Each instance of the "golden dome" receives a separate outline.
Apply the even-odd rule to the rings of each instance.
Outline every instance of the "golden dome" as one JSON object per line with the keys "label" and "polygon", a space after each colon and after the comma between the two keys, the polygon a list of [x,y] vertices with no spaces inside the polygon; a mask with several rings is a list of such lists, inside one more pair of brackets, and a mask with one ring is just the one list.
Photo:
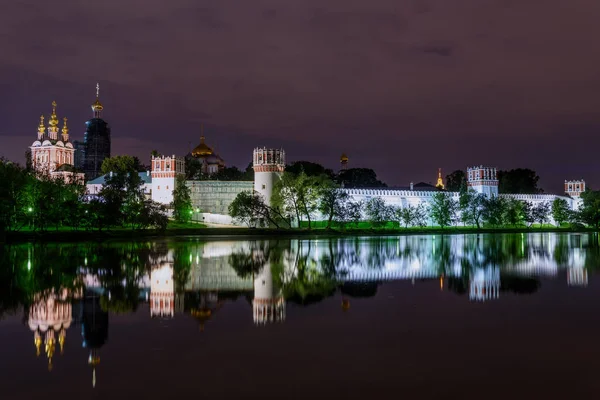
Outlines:
{"label": "golden dome", "polygon": [[103,110],[103,106],[99,100],[98,97],[95,102],[91,105],[93,111],[101,111]]}
{"label": "golden dome", "polygon": [[213,154],[213,149],[206,145],[204,136],[201,136],[201,141],[199,145],[195,147],[192,151],[192,155],[196,157],[203,157],[208,156]]}
{"label": "golden dome", "polygon": [[58,118],[56,114],[56,108],[57,104],[54,100],[52,103],[53,110],[48,122],[48,123],[50,127],[56,127],[58,124]]}
{"label": "golden dome", "polygon": [[38,126],[38,134],[42,136],[43,136],[45,131],[44,121],[44,117],[42,114],[40,117],[40,122]]}
{"label": "golden dome", "polygon": [[65,116],[63,119],[64,125],[63,123],[62,134],[64,135],[68,135],[69,130],[67,124],[67,119]]}
{"label": "golden dome", "polygon": [[100,103],[99,98],[99,83],[97,83],[96,88],[96,99],[94,103],[93,103],[91,107],[94,112],[99,112],[103,110],[103,105]]}
{"label": "golden dome", "polygon": [[340,162],[342,162],[343,163],[348,162],[349,159],[348,156],[344,153],[343,152],[340,158]]}

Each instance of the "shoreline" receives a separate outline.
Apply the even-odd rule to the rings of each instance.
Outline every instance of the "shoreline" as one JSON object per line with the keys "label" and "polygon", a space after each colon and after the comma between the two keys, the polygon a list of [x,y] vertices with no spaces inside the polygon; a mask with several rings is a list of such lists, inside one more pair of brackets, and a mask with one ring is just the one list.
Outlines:
{"label": "shoreline", "polygon": [[461,227],[441,228],[366,229],[357,229],[341,230],[318,228],[320,229],[274,229],[201,227],[203,228],[173,228],[161,231],[151,229],[136,231],[129,230],[97,231],[56,231],[34,232],[29,231],[7,232],[4,238],[0,238],[0,243],[55,242],[67,242],[74,243],[78,242],[122,240],[155,239],[188,236],[196,236],[211,240],[235,237],[237,239],[277,238],[284,237],[288,238],[303,237],[345,237],[368,236],[401,236],[424,235],[496,234],[519,233],[591,233],[598,232],[598,229],[590,228],[539,227],[533,228],[465,228]]}

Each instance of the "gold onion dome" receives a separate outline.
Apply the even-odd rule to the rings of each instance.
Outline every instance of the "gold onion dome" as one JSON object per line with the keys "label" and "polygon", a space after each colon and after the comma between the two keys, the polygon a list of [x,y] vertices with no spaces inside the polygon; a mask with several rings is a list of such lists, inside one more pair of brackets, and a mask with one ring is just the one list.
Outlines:
{"label": "gold onion dome", "polygon": [[38,126],[38,134],[43,135],[45,131],[44,121],[44,117],[42,114],[40,117],[40,122]]}
{"label": "gold onion dome", "polygon": [[56,108],[57,104],[54,100],[52,103],[53,110],[48,122],[48,123],[50,127],[56,127],[58,124],[58,118],[56,114]]}
{"label": "gold onion dome", "polygon": [[63,135],[67,135],[69,131],[67,124],[67,119],[65,116],[63,119],[63,124],[62,133]]}
{"label": "gold onion dome", "polygon": [[192,155],[195,156],[206,156],[211,155],[213,154],[213,150],[209,146],[205,144],[205,140],[204,136],[201,136],[201,141],[199,145],[195,147],[192,151]]}
{"label": "gold onion dome", "polygon": [[343,152],[340,158],[340,161],[343,162],[348,162],[349,159],[348,156],[344,153]]}
{"label": "gold onion dome", "polygon": [[96,99],[94,103],[93,103],[91,107],[94,112],[98,112],[103,110],[103,106],[99,100],[99,85],[97,82],[96,89],[97,93],[96,94]]}
{"label": "gold onion dome", "polygon": [[95,99],[97,100],[92,104],[92,110],[95,111],[102,111],[103,109],[103,105],[100,103],[99,99]]}

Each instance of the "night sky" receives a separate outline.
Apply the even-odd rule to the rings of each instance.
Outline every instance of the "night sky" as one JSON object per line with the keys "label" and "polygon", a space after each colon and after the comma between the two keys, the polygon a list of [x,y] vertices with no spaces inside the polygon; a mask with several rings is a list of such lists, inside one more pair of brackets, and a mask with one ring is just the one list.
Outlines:
{"label": "night sky", "polygon": [[57,100],[59,117],[68,116],[72,140],[82,138],[98,81],[105,119],[112,125],[113,154],[133,154],[147,163],[151,149],[182,155],[198,143],[203,122],[208,144],[214,146],[229,165],[247,166],[254,146],[284,146],[289,160],[308,159],[337,169],[340,153],[348,153],[351,167],[372,167],[389,185],[406,185],[411,181],[435,182],[438,166],[446,173],[472,165],[485,164],[503,169],[529,166],[539,172],[542,186],[549,192],[561,191],[564,179],[584,178],[593,188],[600,188],[597,153],[600,118],[600,54],[597,41],[600,36],[600,2],[590,0],[469,0],[409,1],[385,0],[219,1],[177,0],[105,0],[94,2],[71,0],[10,0],[0,6],[0,155],[23,163],[25,149],[35,140],[39,114],[49,114],[52,100]]}

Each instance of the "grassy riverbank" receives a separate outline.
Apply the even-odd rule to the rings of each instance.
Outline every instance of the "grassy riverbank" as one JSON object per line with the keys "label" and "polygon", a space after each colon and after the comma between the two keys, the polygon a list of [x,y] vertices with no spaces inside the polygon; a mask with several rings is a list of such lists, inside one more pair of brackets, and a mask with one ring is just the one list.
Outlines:
{"label": "grassy riverbank", "polygon": [[115,239],[130,240],[145,238],[159,238],[181,236],[201,236],[206,239],[224,237],[253,238],[308,237],[372,236],[387,236],[433,234],[462,234],[485,233],[521,233],[544,232],[596,232],[596,229],[577,227],[555,227],[551,226],[526,228],[522,227],[486,228],[478,229],[470,227],[454,227],[442,228],[436,227],[414,228],[398,228],[394,229],[384,228],[379,229],[375,228],[327,229],[322,228],[312,229],[267,229],[245,228],[225,228],[207,227],[201,224],[182,224],[170,223],[165,232],[151,229],[141,230],[134,230],[122,228],[98,232],[92,231],[65,229],[51,230],[43,232],[35,231],[7,232],[4,239],[7,242],[32,242],[37,241],[56,242],[102,241]]}

